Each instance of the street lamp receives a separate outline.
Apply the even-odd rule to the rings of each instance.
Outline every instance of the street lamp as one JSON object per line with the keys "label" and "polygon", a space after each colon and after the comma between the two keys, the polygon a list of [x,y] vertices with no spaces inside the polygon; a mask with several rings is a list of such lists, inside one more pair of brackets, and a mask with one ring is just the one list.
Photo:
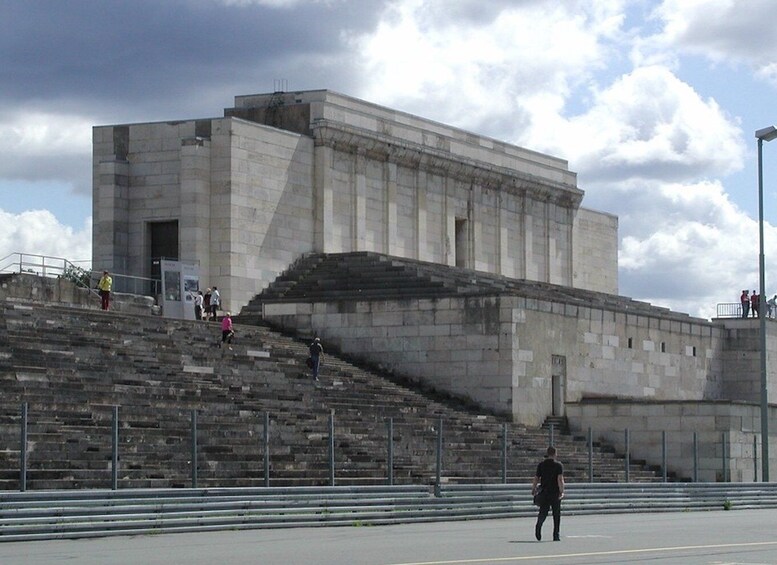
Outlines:
{"label": "street lamp", "polygon": [[768,406],[767,387],[766,341],[765,302],[765,274],[764,241],[763,196],[763,181],[762,146],[764,141],[768,142],[777,138],[777,128],[770,126],[756,131],[758,155],[758,187],[759,209],[759,303],[760,341],[760,378],[761,382],[760,401],[761,439],[762,447],[761,451],[762,461],[762,482],[769,482]]}

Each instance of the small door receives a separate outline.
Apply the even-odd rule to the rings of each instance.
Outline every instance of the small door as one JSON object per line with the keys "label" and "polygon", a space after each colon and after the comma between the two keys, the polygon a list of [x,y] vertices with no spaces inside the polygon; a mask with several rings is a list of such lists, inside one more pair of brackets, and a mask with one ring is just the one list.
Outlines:
{"label": "small door", "polygon": [[552,359],[551,393],[552,411],[552,416],[564,416],[565,410],[565,397],[566,375],[566,360],[564,356],[554,355]]}

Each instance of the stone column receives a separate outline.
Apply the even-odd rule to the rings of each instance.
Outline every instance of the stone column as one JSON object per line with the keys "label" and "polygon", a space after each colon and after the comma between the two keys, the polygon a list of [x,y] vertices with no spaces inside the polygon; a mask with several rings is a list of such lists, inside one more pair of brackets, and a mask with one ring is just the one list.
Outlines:
{"label": "stone column", "polygon": [[521,212],[520,214],[524,237],[523,256],[523,274],[522,278],[529,279],[532,272],[531,265],[533,262],[533,240],[534,236],[533,229],[533,221],[529,209],[529,203],[527,200],[528,196],[525,193],[521,199]]}
{"label": "stone column", "polygon": [[181,141],[180,158],[181,173],[180,180],[180,202],[181,210],[179,219],[181,260],[187,262],[197,262],[199,266],[201,280],[210,280],[210,213],[211,145],[210,140],[195,137],[185,139]]}
{"label": "stone column", "polygon": [[455,266],[455,242],[456,238],[455,231],[455,205],[450,195],[453,190],[453,186],[454,180],[447,176],[443,180],[443,218],[442,225],[443,231],[442,235],[443,239],[443,263],[450,266]]}
{"label": "stone column", "polygon": [[321,145],[317,145],[314,149],[314,220],[315,224],[314,245],[314,251],[328,253],[334,250],[332,229],[333,225],[333,194],[331,170],[333,161],[333,148]]}
{"label": "stone column", "polygon": [[366,250],[366,163],[365,156],[363,151],[359,151],[355,157],[354,166],[354,187],[352,209],[353,210],[352,243],[351,247],[353,251],[361,251]]}
{"label": "stone column", "polygon": [[489,270],[486,263],[480,259],[483,257],[482,217],[483,213],[482,198],[482,187],[476,184],[472,186],[470,201],[470,212],[469,216],[470,222],[470,228],[468,236],[470,250],[467,264],[469,268],[485,271]]}
{"label": "stone column", "polygon": [[427,173],[424,171],[417,171],[416,178],[416,220],[415,224],[416,234],[416,256],[418,260],[429,261],[430,257],[427,240],[427,195],[426,191],[427,181]]}
{"label": "stone column", "polygon": [[129,259],[129,163],[124,160],[113,159],[99,162],[99,184],[93,204],[94,224],[93,237],[93,269],[100,271],[105,269],[120,274],[127,274]]}
{"label": "stone column", "polygon": [[496,204],[497,208],[496,215],[496,241],[497,245],[496,262],[496,272],[502,275],[514,277],[515,273],[511,270],[510,272],[506,272],[507,266],[509,262],[509,235],[507,214],[503,206],[501,191],[496,197]]}
{"label": "stone column", "polygon": [[396,245],[397,223],[397,164],[386,161],[385,170],[386,180],[384,220],[385,235],[384,236],[384,252],[390,255],[400,255]]}

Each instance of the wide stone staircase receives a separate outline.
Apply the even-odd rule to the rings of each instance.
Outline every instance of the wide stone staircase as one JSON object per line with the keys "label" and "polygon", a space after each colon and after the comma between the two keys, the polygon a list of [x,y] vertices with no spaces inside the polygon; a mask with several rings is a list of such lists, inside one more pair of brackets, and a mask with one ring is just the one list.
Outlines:
{"label": "wide stone staircase", "polygon": [[[118,412],[117,489],[192,487],[195,475],[198,487],[314,486],[331,485],[386,485],[390,476],[394,485],[428,485],[437,479],[437,440],[442,437],[441,482],[445,484],[528,483],[549,439],[548,431],[517,426],[448,399],[432,396],[334,356],[325,355],[321,381],[314,384],[303,364],[308,352],[305,342],[261,326],[239,325],[232,349],[216,347],[221,333],[215,323],[164,320],[160,318],[6,300],[0,306],[0,489],[20,490],[22,404],[27,410],[25,481],[26,490],[110,488],[113,475],[113,415]],[[556,432],[555,439],[569,482],[621,482],[626,474],[623,457],[596,443],[590,460],[585,440]],[[633,462],[629,468],[631,481],[659,481],[656,471]],[[192,448],[192,413],[196,414],[196,452]],[[265,413],[269,417],[268,444],[264,442]],[[388,419],[393,423],[393,440],[388,439]],[[506,433],[507,455],[503,455],[503,429]],[[389,442],[394,465],[389,469]]]}

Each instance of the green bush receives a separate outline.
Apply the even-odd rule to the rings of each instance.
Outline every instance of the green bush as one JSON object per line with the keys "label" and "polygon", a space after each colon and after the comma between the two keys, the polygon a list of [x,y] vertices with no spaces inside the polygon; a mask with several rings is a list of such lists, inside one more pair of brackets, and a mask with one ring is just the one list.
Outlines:
{"label": "green bush", "polygon": [[72,282],[78,286],[86,288],[90,288],[91,272],[77,266],[68,263],[61,277]]}

